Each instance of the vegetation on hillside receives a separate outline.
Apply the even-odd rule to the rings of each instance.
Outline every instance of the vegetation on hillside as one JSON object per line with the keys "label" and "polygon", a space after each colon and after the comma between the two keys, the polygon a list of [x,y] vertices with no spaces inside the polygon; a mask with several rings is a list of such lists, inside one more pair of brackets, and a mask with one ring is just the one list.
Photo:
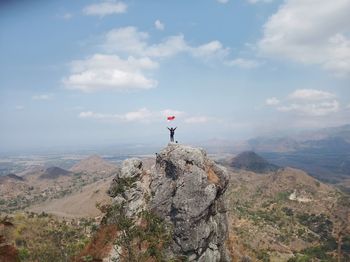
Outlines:
{"label": "vegetation on hillside", "polygon": [[18,258],[21,261],[59,262],[66,261],[70,261],[70,258],[78,254],[85,246],[89,240],[89,236],[97,228],[92,219],[71,220],[73,221],[58,220],[53,216],[43,213],[38,215],[33,213],[17,213],[11,216],[1,217],[0,221],[12,224],[10,227],[0,226],[0,235],[5,243],[17,250]]}
{"label": "vegetation on hillside", "polygon": [[[290,173],[284,177],[293,180],[296,184],[287,183],[283,180],[277,181],[275,185],[265,184],[269,177],[247,177],[248,173],[244,173],[242,177],[231,181],[231,186],[227,193],[230,224],[230,233],[229,244],[232,245],[231,252],[235,257],[243,258],[249,261],[256,259],[260,261],[278,261],[299,262],[318,261],[329,262],[333,261],[342,262],[350,261],[350,236],[349,219],[350,205],[349,196],[336,191],[331,191],[319,183],[314,183],[311,179],[308,183],[302,184],[300,179]],[[300,191],[304,191],[305,195],[314,196],[310,201],[300,202],[296,199],[291,200],[290,196],[298,185]],[[313,184],[315,188],[308,188]]]}

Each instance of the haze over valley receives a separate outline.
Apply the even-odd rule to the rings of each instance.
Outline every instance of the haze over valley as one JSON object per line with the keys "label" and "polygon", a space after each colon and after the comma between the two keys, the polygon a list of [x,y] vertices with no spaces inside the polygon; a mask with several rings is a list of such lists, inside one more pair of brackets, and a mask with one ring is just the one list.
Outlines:
{"label": "haze over valley", "polygon": [[203,0],[199,1],[85,0],[10,0],[0,1],[0,262],[181,262],[350,262],[350,0]]}

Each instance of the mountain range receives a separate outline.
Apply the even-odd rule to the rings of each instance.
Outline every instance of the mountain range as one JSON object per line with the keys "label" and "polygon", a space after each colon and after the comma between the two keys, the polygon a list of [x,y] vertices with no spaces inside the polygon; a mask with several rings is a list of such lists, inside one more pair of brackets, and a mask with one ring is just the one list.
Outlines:
{"label": "mountain range", "polygon": [[[11,212],[28,208],[37,212],[48,212],[52,211],[54,213],[72,217],[77,216],[97,216],[100,212],[97,210],[95,202],[100,200],[112,178],[112,176],[119,168],[98,156],[92,156],[82,160],[74,165],[68,170],[54,166],[50,167],[36,166],[31,167],[17,174],[11,174],[0,177],[0,211],[5,212]],[[84,199],[91,199],[83,205]],[[79,205],[84,206],[79,209]],[[73,199],[69,200],[70,196]]]}
{"label": "mountain range", "polygon": [[229,164],[230,167],[238,169],[243,169],[248,171],[252,171],[256,173],[267,173],[275,171],[276,171],[280,168],[278,166],[270,163],[265,159],[254,152],[252,151],[246,151],[239,154],[232,159]]}
{"label": "mountain range", "polygon": [[[0,208],[11,215],[17,210],[24,210],[40,214],[50,213],[67,221],[81,219],[82,223],[86,223],[86,218],[97,218],[93,224],[95,231],[86,232],[86,227],[81,233],[90,239],[76,251],[76,258],[72,261],[97,261],[113,259],[119,256],[116,252],[118,245],[122,247],[125,257],[138,256],[157,258],[149,261],[161,261],[163,254],[192,258],[196,261],[229,261],[228,256],[234,261],[277,261],[286,262],[315,261],[334,261],[338,255],[347,261],[350,248],[350,232],[348,220],[350,212],[350,198],[332,185],[324,183],[299,169],[272,164],[260,154],[250,151],[241,153],[219,164],[210,159],[203,149],[177,144],[170,144],[153,158],[147,157],[145,161],[133,158],[125,161],[120,168],[97,156],[92,156],[76,164],[69,169],[34,167],[18,174],[10,174],[0,180]],[[23,246],[22,242],[11,239],[17,248],[32,250],[37,246]],[[29,213],[29,218],[32,224],[35,216]],[[118,234],[119,227],[123,230],[123,234]],[[100,203],[100,211],[95,206]],[[50,217],[51,225],[54,218]],[[166,226],[166,221],[172,225]]]}
{"label": "mountain range", "polygon": [[[312,131],[302,132],[295,135],[283,136],[267,136],[254,138],[247,141],[242,146],[242,142],[236,146],[242,151],[245,150],[254,151],[263,157],[272,164],[283,167],[287,166],[303,170],[312,176],[322,181],[341,185],[346,190],[350,190],[346,182],[350,177],[350,125],[345,125],[339,127],[320,129]],[[235,150],[235,145],[232,145],[231,150]]]}

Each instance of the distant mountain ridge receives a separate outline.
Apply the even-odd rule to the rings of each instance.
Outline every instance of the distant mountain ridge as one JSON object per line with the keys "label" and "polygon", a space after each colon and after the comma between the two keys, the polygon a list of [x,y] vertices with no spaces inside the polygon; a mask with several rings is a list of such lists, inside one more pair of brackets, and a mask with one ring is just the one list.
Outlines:
{"label": "distant mountain ridge", "polygon": [[231,160],[230,165],[230,167],[241,169],[258,173],[267,173],[275,171],[276,171],[280,168],[278,166],[270,163],[262,157],[252,151],[246,151],[239,154]]}
{"label": "distant mountain ridge", "polygon": [[9,174],[4,176],[0,176],[0,184],[5,182],[6,181],[24,181],[24,178],[12,173]]}
{"label": "distant mountain ridge", "polygon": [[[50,211],[51,201],[67,197],[72,195],[72,199],[76,199],[81,200],[78,193],[84,191],[85,196],[92,199],[98,199],[102,193],[104,187],[96,186],[106,182],[113,175],[113,171],[119,168],[107,162],[97,156],[92,156],[76,164],[72,171],[55,166],[48,167],[42,166],[32,166],[17,174],[11,174],[0,177],[0,200],[5,200],[0,202],[0,212],[6,212],[25,208],[36,204],[38,209],[41,205],[45,206],[47,211]],[[59,202],[55,201],[55,207],[60,207],[61,213],[74,211],[73,206],[78,207],[68,199]],[[73,214],[69,215],[87,214],[92,215],[97,213],[94,202],[90,206],[82,207]],[[96,194],[99,189],[102,189],[101,194]],[[88,213],[92,210],[92,213]]]}
{"label": "distant mountain ridge", "polygon": [[267,160],[273,164],[281,166],[288,166],[304,170],[314,177],[327,182],[338,183],[350,177],[350,124],[338,127],[321,129],[320,130],[304,132],[294,136],[282,137],[259,137],[248,141],[247,147],[257,152]]}
{"label": "distant mountain ridge", "polygon": [[68,176],[72,174],[71,172],[66,170],[59,167],[50,167],[44,170],[43,174],[41,174],[39,178],[42,179],[56,179],[62,176]]}
{"label": "distant mountain ridge", "polygon": [[110,174],[117,171],[118,167],[117,166],[113,164],[108,162],[99,156],[97,155],[92,155],[87,158],[82,160],[74,165],[74,166],[70,168],[70,171],[76,173],[83,173],[94,174],[103,173]]}
{"label": "distant mountain ridge", "polygon": [[251,139],[247,141],[247,147],[254,151],[259,152],[289,152],[296,151],[308,148],[319,147],[331,146],[335,147],[340,145],[342,150],[345,146],[347,150],[350,146],[350,125],[345,125],[337,127],[327,128],[311,131],[305,131],[300,133],[296,135],[282,136],[262,136]]}

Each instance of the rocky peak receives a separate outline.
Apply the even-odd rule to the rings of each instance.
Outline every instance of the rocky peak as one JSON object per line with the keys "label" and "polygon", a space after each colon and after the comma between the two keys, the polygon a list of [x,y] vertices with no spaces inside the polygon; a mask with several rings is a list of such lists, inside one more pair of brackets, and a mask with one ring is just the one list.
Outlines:
{"label": "rocky peak", "polygon": [[155,168],[152,172],[152,178],[150,186],[152,194],[151,205],[152,211],[172,224],[174,230],[173,235],[173,242],[169,250],[172,256],[180,256],[184,255],[191,261],[223,261],[227,260],[224,243],[226,237],[227,229],[226,213],[223,200],[221,196],[227,188],[228,178],[224,169],[218,166],[211,160],[207,156],[204,150],[187,146],[175,144],[170,144],[157,155]]}
{"label": "rocky peak", "polygon": [[[185,259],[189,261],[229,261],[224,243],[227,236],[227,228],[226,211],[223,196],[228,184],[228,177],[224,168],[220,167],[208,158],[204,150],[183,145],[175,144],[170,144],[156,156],[156,164],[148,171],[144,170],[143,163],[137,159],[126,160],[117,174],[108,193],[114,198],[114,205],[122,208],[123,214],[134,221],[137,226],[145,223],[140,220],[142,212],[148,212],[154,216],[154,220],[164,221],[167,229],[171,230],[170,243],[163,250],[167,259]],[[113,215],[107,214],[105,220],[109,223],[114,223]],[[113,253],[109,258],[120,259],[120,254]],[[122,250],[119,246],[114,250]]]}

